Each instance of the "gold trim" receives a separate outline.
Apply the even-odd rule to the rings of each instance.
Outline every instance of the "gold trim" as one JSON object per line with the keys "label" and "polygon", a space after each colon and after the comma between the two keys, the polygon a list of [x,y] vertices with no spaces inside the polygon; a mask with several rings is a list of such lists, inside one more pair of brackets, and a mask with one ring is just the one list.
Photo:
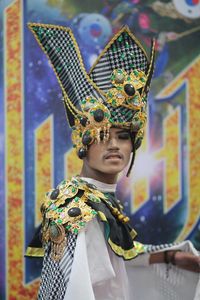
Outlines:
{"label": "gold trim", "polygon": [[72,40],[73,41],[77,56],[78,56],[80,64],[80,66],[89,83],[93,86],[93,88],[99,92],[99,94],[103,96],[103,94],[101,90],[99,88],[91,79],[87,73],[84,66],[80,51],[78,45],[74,36],[70,28],[62,26],[49,24],[33,23],[28,23],[28,26],[30,30],[33,34],[37,41],[39,45],[42,50],[46,55],[55,73],[57,79],[61,87],[63,93],[66,99],[65,98],[65,102],[68,101],[70,106],[72,107],[77,114],[82,114],[82,112],[77,109],[72,103],[69,98],[61,82],[58,74],[52,63],[46,50],[38,38],[37,34],[35,32],[32,27],[35,26],[35,27],[52,28],[59,29],[69,33],[70,36]]}
{"label": "gold trim", "polygon": [[91,74],[94,68],[95,68],[99,61],[102,57],[107,51],[108,49],[121,34],[121,33],[126,32],[129,34],[132,39],[133,39],[143,52],[146,57],[147,61],[149,61],[147,54],[145,50],[139,41],[133,34],[128,27],[129,26],[124,26],[119,32],[114,35],[110,41],[106,46],[102,52],[100,54],[93,65],[92,66],[89,72],[89,76]]}
{"label": "gold trim", "polygon": [[[152,69],[154,59],[155,51],[155,38],[154,40],[153,38],[152,43],[150,58],[150,62],[147,74],[146,77],[147,75],[147,81],[148,81],[150,73]],[[141,97],[143,97],[145,88],[146,88],[146,83],[142,90],[141,95]],[[148,86],[150,87],[150,82]],[[147,92],[148,94],[148,91]]]}
{"label": "gold trim", "polygon": [[105,215],[105,214],[100,211],[97,211],[98,214],[101,220],[108,223],[107,219]]}
{"label": "gold trim", "polygon": [[43,257],[44,255],[44,249],[42,248],[29,247],[26,249],[25,256],[34,257]]}
{"label": "gold trim", "polygon": [[137,241],[134,241],[134,246],[136,250],[137,248],[137,253],[140,254],[142,254],[146,252],[145,248],[147,247],[143,244]]}
{"label": "gold trim", "polygon": [[122,256],[126,259],[128,260],[133,258],[137,256],[138,254],[136,250],[133,245],[133,248],[128,250],[123,249],[121,246],[118,246],[112,242],[110,238],[109,237],[108,242],[109,244],[112,249],[117,255]]}
{"label": "gold trim", "polygon": [[148,79],[151,70],[152,68],[154,58],[155,50],[155,39],[153,39],[152,42],[151,52],[150,59],[150,63],[147,75],[146,75]]}
{"label": "gold trim", "polygon": [[[28,26],[30,30],[33,34],[40,47],[42,50],[46,55],[55,74],[60,86],[63,93],[64,101],[67,107],[74,117],[76,118],[76,114],[83,115],[84,115],[84,113],[75,107],[69,98],[67,93],[61,81],[56,69],[51,61],[47,51],[39,39],[37,34],[34,30],[33,27],[40,28],[40,27],[50,29],[48,28],[53,28],[59,30],[65,31],[69,34],[75,48],[76,53],[78,57],[80,65],[80,67],[88,82],[99,94],[101,96],[105,99],[106,97],[106,93],[101,90],[91,79],[89,75],[92,71],[100,59],[105,53],[115,40],[119,37],[122,32],[127,32],[132,39],[133,39],[143,52],[146,57],[146,58],[148,62],[148,58],[146,53],[144,49],[140,43],[136,38],[131,32],[127,26],[124,27],[116,34],[114,36],[101,53],[95,62],[88,75],[85,69],[80,51],[78,45],[72,32],[70,28],[62,26],[49,24],[33,23],[28,23]],[[131,123],[132,122],[125,122],[122,124],[117,122],[112,124],[112,126],[118,126],[129,127]],[[150,73],[149,72],[150,68],[148,71],[148,75]]]}
{"label": "gold trim", "polygon": [[133,228],[130,233],[130,234],[133,239],[137,236],[137,233]]}
{"label": "gold trim", "polygon": [[[135,249],[134,247],[134,243],[136,242],[133,242],[133,248],[128,250],[123,249],[121,246],[118,246],[112,242],[110,238],[109,237],[108,242],[112,249],[117,255],[122,256],[126,259],[131,259],[137,256],[138,254],[137,245]],[[98,214],[101,220],[109,224],[107,219],[105,215],[105,214],[100,211],[98,211]],[[131,237],[134,238],[137,234],[135,230],[133,228],[130,233]]]}

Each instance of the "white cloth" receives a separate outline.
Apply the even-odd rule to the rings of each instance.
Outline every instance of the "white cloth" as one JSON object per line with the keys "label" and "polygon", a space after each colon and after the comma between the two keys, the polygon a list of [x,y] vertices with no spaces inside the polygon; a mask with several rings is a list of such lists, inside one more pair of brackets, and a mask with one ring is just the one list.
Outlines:
{"label": "white cloth", "polygon": [[85,231],[83,231],[78,235],[77,242],[69,284],[66,292],[64,300],[129,300],[128,279],[124,262],[122,258],[114,254],[112,250],[108,249],[100,225],[96,219],[94,219],[87,224]]}
{"label": "white cloth", "polygon": [[[143,266],[138,264],[137,259],[129,261],[126,265],[130,287],[131,299],[144,300],[200,300],[200,276],[199,274],[183,270],[175,266],[170,265],[167,278],[167,268],[166,264],[155,264]],[[184,251],[186,251],[198,256],[199,254],[190,241],[185,241],[177,245],[163,249],[166,250],[173,250],[178,249]],[[144,255],[142,255],[137,258],[142,259]]]}
{"label": "white cloth", "polygon": [[[168,279],[166,276],[166,264],[159,264],[149,265],[149,254],[141,255],[134,259],[126,262],[121,258],[114,254],[112,250],[107,245],[104,238],[101,226],[96,218],[87,224],[85,231],[82,231],[78,236],[77,242],[69,285],[65,295],[64,300],[151,300],[199,300],[198,296],[200,292],[197,287],[199,279],[199,275],[188,271],[182,270],[174,266],[171,266]],[[175,246],[164,249],[178,249],[190,252],[198,256],[198,253],[189,241],[185,241]]]}
{"label": "white cloth", "polygon": [[[92,219],[86,226],[85,230],[79,233],[77,241],[69,284],[65,296],[64,300],[200,300],[200,282],[199,275],[188,271],[182,270],[172,265],[169,271],[169,278],[166,277],[166,264],[159,264],[149,265],[149,254],[143,254],[130,261],[125,261],[114,253],[107,244],[104,237],[102,225],[96,219]],[[191,242],[187,241],[163,250],[174,249],[178,249],[190,252],[196,255],[198,255]],[[115,186],[106,184],[86,178],[82,178],[95,185],[102,191],[114,192]]]}

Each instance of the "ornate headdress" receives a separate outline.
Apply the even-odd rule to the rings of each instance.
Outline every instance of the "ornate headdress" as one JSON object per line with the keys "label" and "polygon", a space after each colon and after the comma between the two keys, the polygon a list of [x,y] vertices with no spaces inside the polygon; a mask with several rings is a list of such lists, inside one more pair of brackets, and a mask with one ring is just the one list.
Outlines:
{"label": "ornate headdress", "polygon": [[127,128],[134,132],[134,148],[137,149],[140,145],[143,137],[146,118],[147,97],[153,72],[154,60],[154,41],[152,43],[150,59],[148,59],[146,52],[137,40],[126,26],[121,29],[111,40],[99,56],[88,74],[85,69],[78,46],[71,30],[65,27],[52,25],[30,23],[29,27],[33,33],[42,49],[46,54],[50,60],[62,90],[64,102],[70,127],[72,128],[72,141],[79,157],[82,158],[86,156],[87,147],[96,140],[107,140],[109,137],[109,127],[118,127]]}

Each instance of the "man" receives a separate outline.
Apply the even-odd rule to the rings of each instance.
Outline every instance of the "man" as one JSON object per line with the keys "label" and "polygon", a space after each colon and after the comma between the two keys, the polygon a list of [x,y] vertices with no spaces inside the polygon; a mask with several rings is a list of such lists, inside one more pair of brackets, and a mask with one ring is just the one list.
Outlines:
{"label": "man", "polygon": [[[154,58],[154,43],[152,43],[150,60],[140,44],[126,26],[111,39],[111,40],[102,52],[88,75],[84,67],[76,41],[70,29],[59,26],[40,24],[28,24],[31,30],[44,51],[50,59],[63,93],[64,103],[69,123],[72,128],[72,141],[79,158],[83,160],[83,167],[80,175],[66,181],[61,182],[58,186],[47,193],[41,207],[43,218],[42,228],[38,231],[42,233],[42,240],[45,250],[39,295],[39,299],[102,300],[116,299],[121,300],[134,299],[134,290],[130,292],[133,282],[129,283],[129,267],[138,262],[137,255],[142,254],[142,264],[170,263],[191,271],[199,272],[198,257],[181,251],[182,259],[178,251],[181,247],[172,248],[168,245],[155,247],[148,245],[143,245],[134,241],[136,233],[129,224],[129,219],[123,212],[123,208],[115,196],[115,189],[119,173],[129,165],[128,175],[134,162],[135,154],[142,141],[146,117],[147,97],[153,72]],[[29,247],[28,251],[31,256],[34,247]],[[169,277],[169,268],[165,277]]]}

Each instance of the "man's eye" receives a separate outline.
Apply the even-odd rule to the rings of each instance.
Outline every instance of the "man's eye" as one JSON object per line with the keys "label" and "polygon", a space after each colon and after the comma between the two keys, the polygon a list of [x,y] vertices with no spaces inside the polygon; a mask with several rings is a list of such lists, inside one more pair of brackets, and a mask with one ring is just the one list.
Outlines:
{"label": "man's eye", "polygon": [[119,133],[118,136],[119,139],[130,139],[130,133],[128,132],[122,132],[124,133]]}

